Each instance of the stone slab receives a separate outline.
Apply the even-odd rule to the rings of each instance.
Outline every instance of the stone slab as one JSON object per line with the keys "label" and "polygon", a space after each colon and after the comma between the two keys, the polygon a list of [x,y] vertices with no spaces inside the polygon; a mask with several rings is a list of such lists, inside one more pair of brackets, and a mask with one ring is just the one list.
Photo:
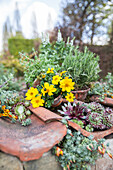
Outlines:
{"label": "stone slab", "polygon": [[1,152],[0,153],[0,170],[25,170],[23,169],[23,165],[19,160],[19,159],[15,157],[5,153]]}
{"label": "stone slab", "polygon": [[38,159],[46,152],[50,150],[55,144],[59,143],[66,134],[67,130],[65,126],[60,122],[57,121],[46,123],[38,118],[37,116],[33,115],[31,115],[31,118],[32,124],[29,126],[24,127],[17,123],[16,124],[8,122],[2,119],[0,119],[0,129],[2,129],[2,131],[0,133],[0,150],[9,154],[14,155],[20,158],[21,161],[26,161]]}
{"label": "stone slab", "polygon": [[51,151],[49,151],[43,154],[43,155],[40,159],[26,162],[23,162],[24,170],[61,170],[63,169],[60,165],[58,161],[56,161],[56,157],[53,155],[52,155]]}

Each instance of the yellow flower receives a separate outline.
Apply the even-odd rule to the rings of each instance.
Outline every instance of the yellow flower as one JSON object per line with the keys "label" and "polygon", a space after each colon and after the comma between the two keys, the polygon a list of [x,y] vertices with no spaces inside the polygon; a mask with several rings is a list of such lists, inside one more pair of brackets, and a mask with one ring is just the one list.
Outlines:
{"label": "yellow flower", "polygon": [[9,116],[9,113],[8,112],[4,112],[2,116],[7,116],[5,117]]}
{"label": "yellow flower", "polygon": [[66,78],[60,81],[60,88],[62,88],[63,93],[65,91],[69,92],[74,89],[74,84],[76,83],[72,82],[72,79],[67,78],[69,77],[64,77]]}
{"label": "yellow flower", "polygon": [[36,97],[31,100],[31,101],[33,108],[40,107],[38,106],[43,106],[44,102],[44,101],[45,100],[41,99],[41,95],[40,95]]}
{"label": "yellow flower", "polygon": [[70,102],[73,102],[75,97],[74,98],[74,94],[72,93],[68,93],[66,97],[65,95],[66,100]]}
{"label": "yellow flower", "polygon": [[56,88],[54,88],[54,85],[49,85],[49,83],[45,82],[44,85],[43,89],[41,91],[44,97],[46,92],[47,94],[48,92],[49,97],[50,96],[54,94],[52,93],[56,91]]}
{"label": "yellow flower", "polygon": [[44,75],[46,74],[42,75],[42,79],[43,78],[47,77]]}
{"label": "yellow flower", "polygon": [[6,106],[4,104],[2,107],[3,112],[5,110]]}
{"label": "yellow flower", "polygon": [[39,93],[37,89],[37,88],[32,87],[29,89],[28,90],[26,94],[27,98],[26,96],[26,100],[31,100]]}
{"label": "yellow flower", "polygon": [[58,85],[58,84],[60,80],[61,79],[63,79],[58,75],[54,76],[53,77],[52,84],[57,85]]}
{"label": "yellow flower", "polygon": [[5,109],[4,111],[5,113],[9,113],[10,112],[9,109]]}
{"label": "yellow flower", "polygon": [[54,68],[50,68],[52,69],[48,68],[47,74],[52,73],[54,73],[53,69],[54,71]]}
{"label": "yellow flower", "polygon": [[0,113],[0,117],[4,116],[3,115],[3,113]]}
{"label": "yellow flower", "polygon": [[68,71],[62,71],[60,74],[61,76]]}

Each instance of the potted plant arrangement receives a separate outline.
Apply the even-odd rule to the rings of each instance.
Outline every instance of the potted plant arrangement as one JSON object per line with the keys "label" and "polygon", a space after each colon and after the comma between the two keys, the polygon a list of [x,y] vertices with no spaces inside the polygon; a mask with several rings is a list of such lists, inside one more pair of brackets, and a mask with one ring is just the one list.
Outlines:
{"label": "potted plant arrangement", "polygon": [[43,40],[40,46],[39,53],[39,55],[34,57],[34,59],[29,58],[26,54],[24,54],[20,53],[21,58],[20,62],[25,69],[24,72],[25,82],[30,85],[28,86],[30,87],[34,86],[35,87],[39,84],[42,78],[42,73],[47,71],[48,68],[53,68],[57,72],[64,70],[68,71],[67,72],[67,75],[72,78],[76,85],[73,91],[73,93],[78,100],[84,100],[90,87],[90,83],[98,80],[99,76],[100,69],[99,68],[99,56],[95,56],[95,54],[89,51],[87,47],[85,47],[84,52],[80,52],[77,46],[76,49],[73,43],[74,39],[69,42],[69,37],[67,43],[64,42],[61,36],[61,34],[59,31],[57,41],[53,44],[49,42],[49,39],[47,39]]}
{"label": "potted plant arrangement", "polygon": [[99,77],[100,68],[99,67],[99,56],[96,56],[95,58],[95,54],[89,51],[87,47],[85,47],[84,52],[80,52],[78,49],[78,47],[77,46],[74,50],[70,51],[71,52],[67,55],[66,56],[62,64],[62,69],[66,70],[69,75],[75,83],[75,88],[73,92],[76,96],[77,99],[83,101],[85,98],[87,94],[90,89],[90,86],[91,82],[97,81]]}
{"label": "potted plant arrangement", "polygon": [[108,73],[106,77],[104,78],[106,79],[101,79],[100,82],[93,83],[91,86],[91,88],[88,94],[89,94],[90,98],[89,97],[90,101],[93,101],[101,103],[104,105],[107,105],[113,107],[113,77],[111,73]]}
{"label": "potted plant arrangement", "polygon": [[20,53],[20,64],[25,68],[24,71],[24,78],[27,85],[28,83],[29,87],[30,87],[38,85],[37,82],[41,82],[40,81],[42,78],[42,73],[47,71],[48,68],[54,68],[54,70],[58,72],[58,71],[62,71],[61,67],[62,63],[64,60],[65,56],[67,56],[69,52],[73,49],[74,49],[74,46],[71,45],[71,43],[65,43],[62,38],[61,35],[60,31],[58,34],[58,38],[56,42],[54,43],[50,43],[48,37],[45,38],[40,45],[39,51],[37,53],[33,48],[33,54],[35,54],[34,58],[30,58],[27,54],[23,53]]}
{"label": "potted plant arrangement", "polygon": [[[58,73],[55,72],[54,68],[47,68],[49,69],[45,72],[47,73],[43,73],[42,78],[41,82],[40,80],[40,86],[39,84],[36,88],[32,87],[29,89],[28,90],[26,94],[26,100],[30,100],[33,107],[34,108],[41,106],[43,106],[47,108],[50,108],[52,106],[56,106],[62,102],[62,97],[66,98],[67,100],[68,101],[73,102],[75,97],[74,96],[71,92],[74,88],[74,82],[72,82],[72,79],[65,75],[66,71],[65,71]],[[58,104],[57,102],[58,100]]]}
{"label": "potted plant arrangement", "polygon": [[[59,158],[60,163],[64,169],[68,168],[86,168],[88,163],[94,163],[97,158],[98,158],[99,154],[103,156],[105,152],[105,148],[102,140],[97,142],[91,138],[87,138],[83,136],[88,136],[93,135],[96,130],[103,130],[110,129],[113,125],[113,112],[110,108],[105,108],[101,105],[96,103],[82,104],[83,105],[74,103],[74,99],[84,100],[86,96],[81,98],[82,90],[79,96],[78,90],[84,89],[87,92],[91,82],[98,80],[98,74],[100,71],[98,62],[100,57],[95,57],[93,53],[89,51],[86,47],[83,53],[78,51],[78,47],[75,49],[72,42],[65,44],[62,39],[58,39],[54,47],[50,42],[46,42],[42,43],[41,51],[39,55],[34,57],[34,59],[29,59],[29,57],[24,54],[21,54],[21,62],[25,69],[24,74],[26,83],[28,83],[30,87],[25,94],[26,98],[18,97],[18,95],[14,95],[16,91],[11,91],[13,92],[3,90],[3,86],[8,84],[8,79],[4,85],[4,83],[0,85],[0,117],[5,118],[3,117],[9,118],[14,122],[16,121],[20,123],[24,126],[31,124],[31,120],[29,117],[31,113],[28,106],[31,105],[35,108],[42,106],[49,108],[57,106],[62,102],[64,97],[69,103],[67,105],[66,102],[59,112],[65,119],[62,120],[62,123],[66,121],[66,126],[71,125],[74,129],[72,130],[69,128],[66,135],[64,139],[55,149],[55,153]],[[89,135],[83,135],[76,131],[76,130],[84,129],[83,133],[84,132]],[[34,86],[34,80],[39,80],[40,82]],[[100,135],[99,138],[104,136],[105,135]],[[78,126],[76,129],[76,124]],[[74,97],[74,93],[76,94]]]}
{"label": "potted plant arrangement", "polygon": [[[106,130],[111,129],[113,128],[113,110],[109,108],[104,108],[101,104],[93,102],[91,103],[81,103],[83,104],[77,103],[78,104],[72,103],[74,104],[68,103],[67,105],[65,102],[63,107],[62,105],[62,110],[58,110],[58,111],[63,117],[69,121],[69,125],[70,125],[76,129],[77,130],[83,131],[83,134],[86,135],[90,135],[86,132],[92,132],[89,134],[91,134],[97,137],[98,134],[98,138],[103,137],[109,134],[105,132],[107,131]],[[101,135],[100,136],[99,131],[101,131]],[[76,128],[76,124],[80,126],[78,126]],[[110,133],[112,133],[112,131],[108,131]],[[75,123],[70,123],[73,122]],[[84,129],[86,130],[82,130],[83,129]],[[97,135],[96,133],[97,131]],[[82,128],[79,128],[80,127]]]}

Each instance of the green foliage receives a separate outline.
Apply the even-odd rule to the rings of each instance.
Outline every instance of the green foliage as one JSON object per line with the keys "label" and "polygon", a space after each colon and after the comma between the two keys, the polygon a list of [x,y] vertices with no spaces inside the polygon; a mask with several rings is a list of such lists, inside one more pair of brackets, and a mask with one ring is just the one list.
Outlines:
{"label": "green foliage", "polygon": [[[1,112],[2,116],[6,116],[4,115],[7,114],[7,117],[11,118],[13,122],[15,122],[17,118],[19,122],[20,121],[21,124],[24,119],[24,121],[23,125],[26,126],[24,125],[29,125],[31,123],[28,118],[28,120],[26,120],[26,116],[27,117],[31,114],[30,112],[27,108],[27,106],[30,104],[27,102],[24,104],[25,99],[20,98],[19,99],[18,94],[16,90],[13,90],[12,86],[14,83],[13,78],[14,80],[13,74],[9,72],[8,71],[3,74],[4,72],[4,67],[5,66],[1,65],[0,84],[0,114]],[[6,109],[3,109],[2,106],[4,105]],[[17,102],[20,101],[24,101],[20,103]],[[5,113],[7,110],[8,108],[8,112],[6,113]],[[14,88],[16,87],[14,86],[13,86]]]}
{"label": "green foliage", "polygon": [[3,64],[6,71],[6,69],[13,71],[15,77],[19,77],[23,76],[23,73],[24,69],[20,64],[19,59],[18,59],[13,56],[10,56],[4,59],[2,59],[1,64]]}
{"label": "green foliage", "polygon": [[94,129],[90,124],[85,127],[86,131],[91,132],[95,131],[94,130]]}
{"label": "green foliage", "polygon": [[8,39],[8,48],[11,55],[18,56],[19,52],[22,51],[27,52],[27,53],[31,52],[34,45],[34,40],[32,39],[27,39],[15,37],[11,37],[13,38]]}
{"label": "green foliage", "polygon": [[[40,52],[38,57],[36,56],[32,59],[24,54],[20,53],[21,55],[21,62],[22,66],[26,68],[24,72],[25,80],[25,81],[31,85],[32,85],[33,81],[38,77],[36,76],[40,77],[41,73],[46,72],[48,68],[52,68],[52,67],[57,71],[65,70],[68,71],[68,75],[72,77],[76,84],[76,89],[81,88],[85,86],[89,86],[90,82],[95,81],[97,80],[99,76],[98,73],[100,72],[99,65],[99,56],[95,57],[95,54],[89,51],[88,52],[87,46],[84,50],[84,52],[80,52],[78,49],[78,47],[75,48],[73,44],[73,39],[69,44],[69,38],[67,43],[65,43],[61,37],[60,32],[58,35],[58,40],[54,43],[56,44],[52,44],[48,41],[47,40],[42,42],[40,49]],[[59,37],[60,34],[60,39]]]}
{"label": "green foliage", "polygon": [[[40,46],[40,51],[39,56],[35,55],[34,59],[32,59],[28,56],[25,54],[20,53],[21,59],[20,61],[22,66],[25,67],[24,74],[25,79],[26,83],[29,83],[31,87],[32,85],[32,84],[36,78],[39,78],[40,80],[41,73],[46,72],[48,68],[54,68],[56,72],[57,71],[61,71],[62,70],[61,66],[64,59],[74,48],[74,46],[70,43],[68,38],[68,43],[66,44],[61,37],[60,31],[58,35],[58,40],[53,44],[48,41],[50,40],[43,40],[43,41]],[[35,50],[33,48],[34,54],[36,54]]]}
{"label": "green foliage", "polygon": [[8,72],[10,71],[4,72],[4,67],[5,66],[1,65],[0,70],[0,101],[1,101],[0,105],[3,106],[1,105],[5,105],[9,108],[7,109],[11,108],[8,106],[13,103],[13,99],[17,96],[18,96],[17,91],[12,88],[11,85],[12,84],[14,84],[14,82],[12,82],[13,78],[14,78],[12,73]]}
{"label": "green foliage", "polygon": [[22,67],[26,68],[24,70],[24,74],[25,82],[31,86],[32,86],[32,85],[34,81],[37,77],[38,76],[40,76],[41,70],[41,65],[38,57],[35,55],[35,58],[33,59],[28,56],[24,53],[25,54],[20,53],[21,58],[20,59],[20,65],[21,63]]}
{"label": "green foliage", "polygon": [[101,104],[93,102],[91,104],[90,102],[87,106],[89,110],[87,117],[87,121],[89,122],[91,126],[97,129],[108,129],[113,126],[113,110],[109,108],[104,108]]}
{"label": "green foliage", "polygon": [[73,122],[77,124],[82,128],[84,128],[84,124],[81,120],[73,119],[72,120]]}
{"label": "green foliage", "polygon": [[[15,80],[14,75],[14,69],[12,68],[13,69],[9,68],[11,69],[7,69],[3,66],[5,65],[0,64],[0,85],[4,84],[2,88],[2,90],[7,90],[5,91],[10,90],[10,91],[14,90],[19,91],[20,90],[20,86],[18,82]],[[5,85],[6,84],[8,85]]]}
{"label": "green foliage", "polygon": [[89,86],[91,82],[96,81],[98,80],[99,76],[100,69],[99,66],[99,56],[96,56],[95,58],[95,54],[89,51],[87,47],[85,47],[84,52],[80,52],[78,49],[78,47],[74,50],[74,55],[72,51],[66,56],[62,65],[62,69],[67,71],[70,77],[72,77],[73,81],[76,83],[75,87],[76,85],[75,89],[81,89]]}
{"label": "green foliage", "polygon": [[11,106],[9,106],[13,104],[13,100],[18,96],[18,93],[15,91],[11,91],[7,90],[6,92],[6,90],[2,90],[2,88],[0,88],[0,108],[2,105],[6,105],[7,107],[7,109],[11,109]]}
{"label": "green foliage", "polygon": [[89,91],[89,95],[94,95],[92,94],[99,95],[100,96],[100,100],[103,100],[105,96],[112,98],[113,98],[113,75],[110,73],[109,72],[103,80],[102,78],[100,82],[93,83],[91,87],[91,90]]}
{"label": "green foliage", "polygon": [[[80,169],[88,170],[90,167],[90,165],[94,165],[96,160],[100,157],[101,157],[101,155],[98,151],[98,147],[101,146],[104,141],[104,139],[98,140],[98,142],[94,140],[92,140],[92,137],[87,138],[83,136],[80,132],[74,131],[74,132],[69,129],[67,130],[67,134],[64,138],[63,141],[58,144],[59,149],[62,149],[63,153],[61,156],[60,154],[58,158],[57,156],[57,159],[60,163],[62,167],[66,170],[70,169],[75,170],[82,170]],[[53,149],[53,153],[57,155],[57,147],[54,147]]]}
{"label": "green foliage", "polygon": [[61,70],[60,67],[62,64],[62,63],[67,55],[74,49],[74,46],[69,43],[69,37],[67,43],[64,43],[66,42],[62,40],[64,39],[62,39],[60,31],[58,33],[58,37],[56,42],[53,43],[53,44],[48,41],[44,41],[41,45],[40,52],[39,56],[40,60],[43,60],[43,58],[46,60],[50,61],[48,62],[50,63],[55,66],[53,67],[56,68],[56,71]]}
{"label": "green foliage", "polygon": [[31,119],[29,118],[24,121],[22,121],[22,126],[27,126],[31,124]]}

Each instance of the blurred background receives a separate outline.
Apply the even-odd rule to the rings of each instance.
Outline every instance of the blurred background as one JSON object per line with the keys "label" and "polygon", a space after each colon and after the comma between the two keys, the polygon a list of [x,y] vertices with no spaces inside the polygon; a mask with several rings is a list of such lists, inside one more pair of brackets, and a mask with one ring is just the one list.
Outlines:
{"label": "blurred background", "polygon": [[16,73],[17,78],[23,76],[23,69],[19,63],[19,52],[27,52],[30,56],[32,53],[32,48],[38,50],[43,36],[49,34],[50,40],[53,44],[55,40],[56,42],[58,30],[60,30],[63,38],[66,43],[69,36],[71,41],[75,36],[74,45],[79,45],[81,51],[86,44],[90,50],[94,52],[100,56],[100,67],[102,70],[101,77],[105,76],[109,72],[113,72],[113,10],[113,0],[54,0],[56,1],[50,0],[0,0],[0,60],[1,68],[9,69],[13,68]]}

